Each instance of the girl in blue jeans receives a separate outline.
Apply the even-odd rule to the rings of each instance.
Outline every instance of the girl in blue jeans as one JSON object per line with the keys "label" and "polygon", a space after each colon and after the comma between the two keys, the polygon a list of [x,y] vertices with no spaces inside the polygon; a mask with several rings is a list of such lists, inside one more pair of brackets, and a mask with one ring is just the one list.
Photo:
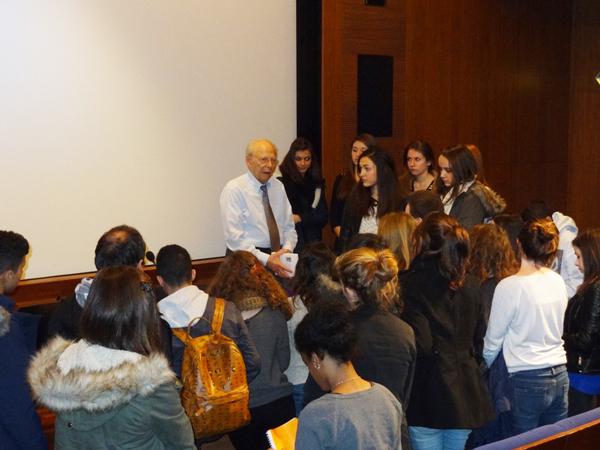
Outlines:
{"label": "girl in blue jeans", "polygon": [[568,300],[566,287],[562,278],[548,267],[555,258],[558,247],[558,232],[551,220],[543,219],[526,223],[518,237],[522,252],[520,269],[516,274],[500,281],[494,293],[488,327],[484,342],[483,356],[489,367],[502,349],[509,375],[509,383],[511,391],[511,417],[513,434],[518,434],[543,425],[553,423],[567,416],[569,382],[565,364],[566,356],[562,340],[564,315]]}

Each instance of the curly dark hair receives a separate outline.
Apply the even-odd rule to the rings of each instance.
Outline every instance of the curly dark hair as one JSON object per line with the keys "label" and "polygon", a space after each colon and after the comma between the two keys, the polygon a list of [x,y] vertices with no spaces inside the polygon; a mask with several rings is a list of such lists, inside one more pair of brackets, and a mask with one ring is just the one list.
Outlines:
{"label": "curly dark hair", "polygon": [[306,356],[315,354],[322,359],[326,353],[339,362],[349,362],[354,355],[357,338],[357,334],[350,317],[348,306],[341,303],[326,302],[317,305],[311,309],[298,325],[294,334],[295,344],[298,352]]}
{"label": "curly dark hair", "polygon": [[477,225],[472,229],[470,234],[471,248],[469,263],[469,272],[482,282],[490,278],[499,281],[517,272],[518,268],[518,264],[515,258],[509,239],[505,230],[501,227],[495,224],[486,224],[482,225]]}
{"label": "curly dark hair", "polygon": [[208,289],[210,295],[231,301],[236,305],[250,295],[257,295],[265,299],[273,310],[281,310],[287,321],[293,315],[293,309],[284,290],[275,279],[272,274],[267,271],[252,253],[245,251],[236,251],[226,257],[220,266]]}

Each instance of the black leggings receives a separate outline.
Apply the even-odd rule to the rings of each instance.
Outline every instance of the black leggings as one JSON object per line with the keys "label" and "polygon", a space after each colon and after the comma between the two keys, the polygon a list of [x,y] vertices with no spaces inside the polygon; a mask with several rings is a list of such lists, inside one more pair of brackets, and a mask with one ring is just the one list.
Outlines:
{"label": "black leggings", "polygon": [[286,422],[296,416],[293,396],[289,395],[262,406],[250,408],[251,421],[248,425],[230,433],[229,436],[232,443],[236,450],[267,450],[270,446],[266,437],[266,431],[276,427]]}

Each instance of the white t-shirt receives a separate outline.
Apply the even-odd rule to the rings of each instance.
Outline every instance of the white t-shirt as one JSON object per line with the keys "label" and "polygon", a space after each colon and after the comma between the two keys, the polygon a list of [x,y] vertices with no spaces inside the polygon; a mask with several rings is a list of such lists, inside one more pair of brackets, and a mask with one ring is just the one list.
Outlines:
{"label": "white t-shirt", "polygon": [[485,338],[483,355],[489,367],[502,349],[509,373],[527,370],[546,368],[566,363],[566,356],[562,339],[564,315],[568,300],[564,281],[558,274],[547,268],[543,268],[530,275],[514,275],[501,280],[494,293],[489,322]]}

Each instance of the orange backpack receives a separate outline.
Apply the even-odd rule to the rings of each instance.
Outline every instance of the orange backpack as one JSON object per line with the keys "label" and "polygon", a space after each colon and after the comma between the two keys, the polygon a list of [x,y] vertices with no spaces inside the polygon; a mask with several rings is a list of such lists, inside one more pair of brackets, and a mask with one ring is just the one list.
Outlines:
{"label": "orange backpack", "polygon": [[173,334],[185,344],[182,364],[181,379],[183,386],[181,393],[182,405],[191,422],[196,439],[220,434],[235,430],[249,423],[250,415],[248,406],[249,394],[244,361],[241,352],[233,340],[221,333],[225,307],[225,300],[218,298],[215,302],[215,308],[209,335],[190,337],[190,328],[198,319],[207,320],[202,318],[196,318],[191,321],[186,332],[182,329],[173,329]]}

